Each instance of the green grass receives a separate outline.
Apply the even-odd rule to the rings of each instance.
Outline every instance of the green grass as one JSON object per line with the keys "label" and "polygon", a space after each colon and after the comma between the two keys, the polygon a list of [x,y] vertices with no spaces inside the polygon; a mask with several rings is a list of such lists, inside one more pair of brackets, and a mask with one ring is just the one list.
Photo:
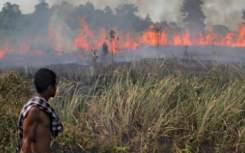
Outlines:
{"label": "green grass", "polygon": [[[189,68],[189,71],[181,67],[173,69],[174,65],[167,61],[163,63],[156,64],[133,63],[130,69],[121,67],[113,77],[111,72],[105,72],[101,78],[99,75],[90,88],[89,92],[83,92],[83,82],[69,81],[61,79],[58,89],[57,96],[50,101],[65,127],[64,133],[58,136],[52,143],[52,147],[55,152],[154,152],[177,152],[181,153],[198,152],[243,152],[245,145],[245,122],[244,118],[245,114],[245,86],[243,66],[225,65],[202,66],[203,69]],[[200,73],[195,73],[197,69]]]}

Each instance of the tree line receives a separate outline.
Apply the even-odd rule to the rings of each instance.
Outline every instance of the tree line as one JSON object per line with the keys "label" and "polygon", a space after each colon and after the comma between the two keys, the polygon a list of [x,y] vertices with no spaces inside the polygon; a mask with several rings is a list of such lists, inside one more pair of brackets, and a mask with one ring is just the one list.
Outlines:
{"label": "tree line", "polygon": [[[150,25],[154,24],[149,14],[144,18],[140,17],[134,14],[139,11],[138,7],[132,4],[123,4],[116,7],[113,12],[112,7],[106,6],[104,10],[96,9],[95,8],[92,2],[88,2],[84,5],[74,6],[65,1],[64,0],[61,4],[57,4],[49,8],[49,4],[44,1],[46,0],[42,0],[35,6],[35,11],[30,14],[23,14],[17,4],[11,4],[10,2],[6,2],[3,7],[0,13],[0,40],[20,35],[36,36],[34,35],[48,36],[50,31],[46,30],[50,27],[50,22],[51,18],[55,11],[60,10],[64,10],[66,16],[62,18],[66,24],[70,29],[75,31],[79,29],[80,24],[76,17],[83,16],[87,15],[86,21],[90,29],[97,31],[104,27],[108,31],[116,26],[118,30],[130,31],[134,31],[139,34],[143,31],[147,29]],[[201,8],[203,4],[203,0],[184,0],[183,6],[181,7],[183,27],[179,27],[177,23],[171,22],[162,21],[158,23],[165,30],[171,33],[179,32],[186,28],[193,29],[197,31],[205,31],[206,26],[204,22],[206,17],[203,12]],[[214,25],[213,28],[214,32],[221,34],[225,34],[229,32],[229,28],[222,25]],[[245,19],[245,11],[244,13],[243,19]]]}

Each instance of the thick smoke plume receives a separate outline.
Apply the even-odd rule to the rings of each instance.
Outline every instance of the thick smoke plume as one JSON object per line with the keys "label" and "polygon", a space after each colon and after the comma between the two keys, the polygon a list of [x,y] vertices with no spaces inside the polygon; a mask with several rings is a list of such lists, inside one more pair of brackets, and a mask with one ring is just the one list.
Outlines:
{"label": "thick smoke plume", "polygon": [[225,25],[233,30],[235,30],[239,27],[237,27],[238,24],[243,22],[242,17],[242,13],[244,9],[245,11],[245,5],[243,5],[245,2],[245,0],[205,0],[204,3],[203,10],[206,16],[207,16],[206,21],[207,24],[213,24],[213,25],[217,24],[221,24]]}
{"label": "thick smoke plume", "polygon": [[[94,4],[96,9],[104,9],[106,5],[114,8],[121,4],[130,3],[134,4],[139,7],[139,16],[145,17],[147,13],[149,13],[153,21],[172,21],[177,22],[181,18],[180,7],[182,6],[183,0],[154,0],[150,1],[146,0],[90,0]],[[206,16],[207,16],[206,21],[207,24],[221,24],[227,26],[233,30],[237,29],[237,25],[242,22],[243,22],[242,17],[242,12],[245,8],[245,0],[204,0],[203,10]],[[23,12],[24,13],[30,13],[34,11],[34,6],[39,1],[35,0],[21,0],[23,1],[15,0],[8,0],[9,2],[18,4]],[[81,4],[85,4],[88,0],[66,0],[75,6],[77,6]],[[61,2],[63,0],[46,0],[52,7],[53,5]],[[5,1],[0,1],[0,6],[4,5]]]}
{"label": "thick smoke plume", "polygon": [[69,5],[66,5],[66,7],[63,7],[58,9],[54,9],[53,15],[51,16],[50,23],[50,34],[53,39],[53,42],[56,47],[57,47],[56,49],[61,52],[65,52],[70,51],[70,50],[73,46],[73,38],[70,36],[74,33],[73,32],[69,26],[64,22],[69,17],[68,15],[73,11],[73,7]]}

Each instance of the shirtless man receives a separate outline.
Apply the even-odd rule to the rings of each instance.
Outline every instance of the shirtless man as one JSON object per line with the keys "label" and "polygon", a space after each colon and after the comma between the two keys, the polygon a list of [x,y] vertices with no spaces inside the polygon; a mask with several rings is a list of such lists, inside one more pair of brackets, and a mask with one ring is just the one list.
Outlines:
{"label": "shirtless man", "polygon": [[46,69],[40,69],[35,75],[34,82],[37,92],[36,96],[29,101],[23,108],[20,114],[20,117],[18,121],[19,133],[20,138],[23,140],[23,144],[22,148],[24,153],[52,153],[50,146],[51,142],[51,136],[56,137],[59,133],[63,131],[63,127],[51,106],[47,103],[50,97],[55,97],[57,88],[57,82],[56,75],[53,71]]}

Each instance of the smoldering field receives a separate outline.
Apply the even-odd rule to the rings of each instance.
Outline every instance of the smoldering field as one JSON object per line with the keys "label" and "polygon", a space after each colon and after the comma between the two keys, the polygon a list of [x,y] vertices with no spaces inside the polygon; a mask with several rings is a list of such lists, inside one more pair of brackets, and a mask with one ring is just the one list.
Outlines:
{"label": "smoldering field", "polygon": [[[180,60],[191,59],[191,58],[199,60],[205,63],[211,64],[216,61],[223,64],[236,63],[245,63],[245,53],[243,47],[237,47],[215,46],[169,46],[159,47],[155,46],[149,47],[142,46],[137,48],[139,50],[126,51],[115,53],[110,53],[104,57],[101,50],[96,52],[98,56],[95,63],[99,64],[110,65],[112,64],[112,55],[113,57],[113,63],[120,63],[137,61],[141,61],[145,59],[160,59],[177,58]],[[88,66],[93,64],[93,57],[92,53],[90,53],[84,57],[80,58],[75,54],[63,53],[62,55],[58,55],[48,50],[40,55],[30,54],[31,55],[25,54],[7,54],[4,58],[0,59],[0,69],[19,68],[24,67],[37,68],[44,67],[49,65],[64,64],[64,65],[69,64],[76,63],[84,66]]]}

